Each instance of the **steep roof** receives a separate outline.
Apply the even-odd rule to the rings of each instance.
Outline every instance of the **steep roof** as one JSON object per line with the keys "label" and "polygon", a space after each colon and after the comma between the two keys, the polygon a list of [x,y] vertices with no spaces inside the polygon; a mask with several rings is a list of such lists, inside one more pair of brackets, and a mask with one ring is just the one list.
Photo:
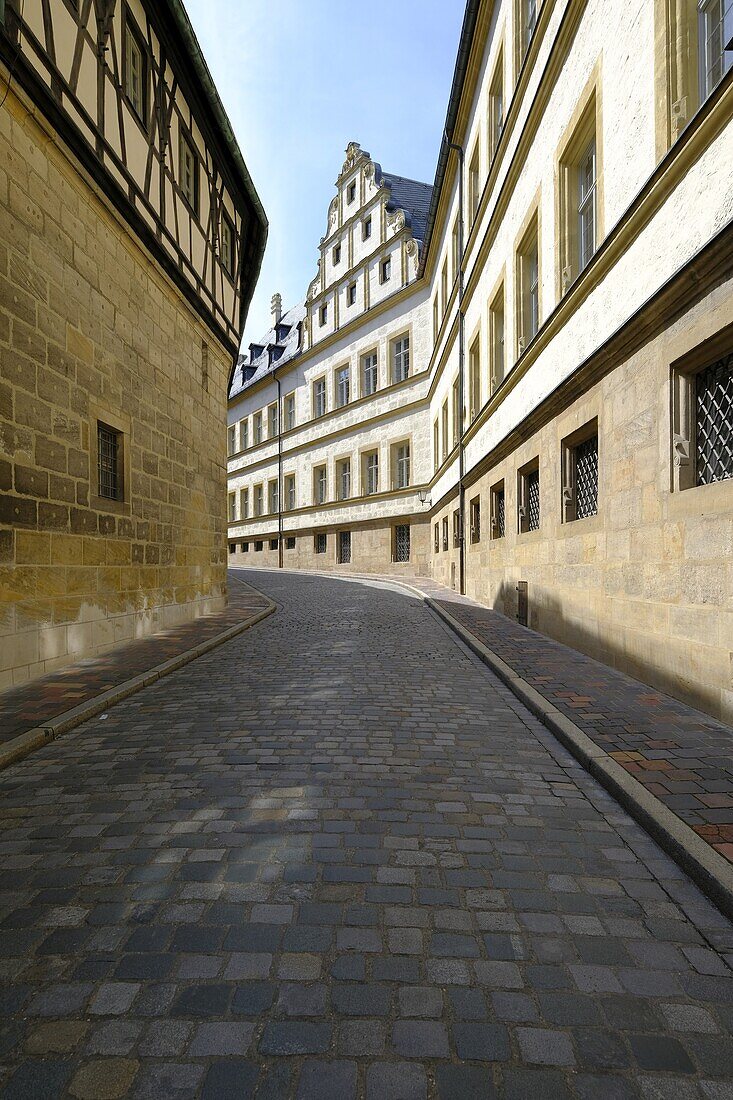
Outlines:
{"label": "steep roof", "polygon": [[283,314],[277,328],[273,325],[257,344],[250,344],[251,352],[239,356],[234,370],[229,392],[230,399],[238,396],[261,379],[297,356],[300,350],[300,325],[306,314],[305,303],[299,303]]}
{"label": "steep roof", "polygon": [[387,210],[402,209],[409,215],[413,237],[421,243],[424,239],[433,188],[431,184],[427,184],[387,172],[382,172],[382,179],[390,187],[391,195],[387,205]]}

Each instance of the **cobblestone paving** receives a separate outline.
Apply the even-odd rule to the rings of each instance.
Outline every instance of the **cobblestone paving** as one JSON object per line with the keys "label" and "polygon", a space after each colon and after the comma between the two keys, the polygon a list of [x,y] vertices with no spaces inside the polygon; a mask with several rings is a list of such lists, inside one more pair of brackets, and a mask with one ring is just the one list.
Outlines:
{"label": "cobblestone paving", "polygon": [[261,611],[266,604],[259,592],[253,590],[234,573],[229,574],[229,604],[222,613],[205,617],[118,647],[108,653],[65,666],[58,671],[0,693],[0,744],[44,723],[122,683],[210,639]]}
{"label": "cobblestone paving", "polygon": [[2,773],[0,863],[0,1098],[272,1100],[562,1100],[730,1100],[733,1096],[733,929],[650,839],[417,599],[376,585],[265,573],[248,577],[282,605],[275,616]]}

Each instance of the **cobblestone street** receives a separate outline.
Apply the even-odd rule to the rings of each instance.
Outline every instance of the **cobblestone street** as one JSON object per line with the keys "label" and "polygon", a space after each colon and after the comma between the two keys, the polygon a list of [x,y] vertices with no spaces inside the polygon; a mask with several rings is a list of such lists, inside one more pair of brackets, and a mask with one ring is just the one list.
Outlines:
{"label": "cobblestone street", "polygon": [[209,1100],[563,1100],[731,1100],[733,1096],[733,929],[683,873],[417,597],[380,584],[248,571],[242,576],[280,605],[273,616],[1,773],[0,909],[0,1095],[4,1100],[205,1098]]}

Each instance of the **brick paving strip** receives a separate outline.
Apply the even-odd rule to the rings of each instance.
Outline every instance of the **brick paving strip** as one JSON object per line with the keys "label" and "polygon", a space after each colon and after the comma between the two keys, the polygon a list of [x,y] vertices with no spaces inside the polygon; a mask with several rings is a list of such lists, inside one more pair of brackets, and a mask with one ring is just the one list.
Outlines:
{"label": "brick paving strip", "polygon": [[207,616],[117,647],[108,653],[65,666],[58,671],[0,693],[0,770],[123,699],[259,622],[276,610],[273,602],[236,576],[230,575],[227,607],[220,613]]}
{"label": "brick paving strip", "polygon": [[450,590],[430,578],[363,575],[366,580],[402,584],[420,593],[428,604],[503,681],[652,835],[729,917],[733,915],[733,729],[681,701]]}

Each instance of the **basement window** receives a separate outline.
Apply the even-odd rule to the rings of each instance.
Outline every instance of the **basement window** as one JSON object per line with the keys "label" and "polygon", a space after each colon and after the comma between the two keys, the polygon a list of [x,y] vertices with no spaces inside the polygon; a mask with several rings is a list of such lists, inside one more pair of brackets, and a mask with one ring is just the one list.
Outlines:
{"label": "basement window", "polygon": [[98,421],[97,426],[98,461],[98,495],[103,498],[118,501],[123,499],[123,433],[103,423]]}

